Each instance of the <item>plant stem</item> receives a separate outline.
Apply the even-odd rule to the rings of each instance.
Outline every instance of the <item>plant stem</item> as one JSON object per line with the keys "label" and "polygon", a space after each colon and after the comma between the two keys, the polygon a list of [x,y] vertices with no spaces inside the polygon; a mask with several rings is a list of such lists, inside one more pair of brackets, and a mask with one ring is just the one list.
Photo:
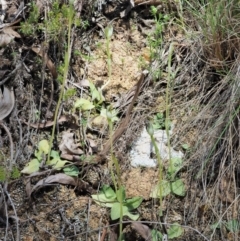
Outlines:
{"label": "plant stem", "polygon": [[59,98],[57,104],[54,116],[54,122],[51,137],[49,145],[50,145],[48,157],[48,161],[50,161],[50,154],[52,147],[55,134],[56,124],[59,110],[62,99],[63,99],[64,89],[68,73],[69,67],[70,58],[71,54],[71,29],[73,21],[74,12],[72,4],[69,4],[69,8],[68,25],[68,33],[67,50],[65,54],[64,61],[64,71]]}
{"label": "plant stem", "polygon": [[[119,164],[113,153],[113,123],[111,119],[109,118],[108,117],[108,121],[110,136],[110,140],[111,146],[110,150],[111,154],[111,168],[110,166],[112,180],[114,184],[116,193],[119,189],[119,198],[118,200],[120,204],[120,217],[119,234],[119,240],[122,240],[123,219],[123,195],[122,197],[123,192],[123,188],[121,184],[120,169]],[[114,164],[116,169],[117,175],[117,181],[116,181],[113,170],[113,162]]]}
{"label": "plant stem", "polygon": [[[166,98],[166,112],[165,125],[167,137],[167,143],[169,155],[169,160],[170,170],[174,169],[173,168],[172,166],[173,164],[171,158],[171,154],[170,137],[170,132],[169,134],[170,126],[170,115],[171,97],[171,87],[172,73],[171,64],[172,60],[172,56],[174,49],[174,45],[175,44],[171,43],[169,48],[168,61],[168,72],[167,81]],[[170,178],[172,182],[173,177],[171,176]]]}
{"label": "plant stem", "polygon": [[154,147],[154,148],[157,158],[159,169],[159,181],[158,179],[159,185],[159,194],[160,200],[159,198],[160,206],[160,216],[162,216],[163,215],[162,210],[162,199],[163,201],[162,192],[162,186],[161,186],[163,179],[163,167],[160,155],[159,149],[157,145],[156,141],[153,135],[150,135],[151,141]]}

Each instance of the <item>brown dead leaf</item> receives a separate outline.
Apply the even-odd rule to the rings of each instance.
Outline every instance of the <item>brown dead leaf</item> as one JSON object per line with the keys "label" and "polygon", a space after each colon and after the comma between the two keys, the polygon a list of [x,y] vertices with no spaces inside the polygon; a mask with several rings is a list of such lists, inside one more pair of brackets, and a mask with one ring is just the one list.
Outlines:
{"label": "brown dead leaf", "polygon": [[12,29],[14,28],[8,27],[4,28],[3,28],[2,32],[5,34],[6,34],[14,38],[14,37],[18,38],[22,38],[21,37],[15,30]]}
{"label": "brown dead leaf", "polygon": [[75,155],[65,154],[61,154],[60,157],[65,160],[73,161],[77,162],[75,161],[81,161],[81,159],[79,155]]}
{"label": "brown dead leaf", "polygon": [[6,15],[11,17],[14,16],[17,11],[17,5],[13,3],[13,5],[12,3],[9,9],[8,9],[6,13],[8,14]]}
{"label": "brown dead leaf", "polygon": [[[53,126],[54,122],[55,121],[48,121],[45,123],[39,123],[33,124],[35,123],[29,123],[25,121],[23,121],[23,123],[37,129],[40,129],[49,127]],[[57,121],[58,124],[61,124],[68,121],[68,117],[66,115],[62,115]]]}
{"label": "brown dead leaf", "polygon": [[[88,183],[84,182],[78,178],[72,177],[62,173],[59,173],[55,175],[51,175],[39,181],[38,182],[32,189],[30,193],[29,191],[29,196],[30,198],[32,194],[37,191],[41,188],[47,186],[52,185],[55,183],[63,184],[67,185],[71,185],[77,188],[78,191],[87,191],[91,193],[92,192],[92,188],[90,187]],[[31,179],[29,178],[28,178],[29,180]]]}
{"label": "brown dead leaf", "polygon": [[65,131],[62,136],[62,140],[59,146],[59,148],[62,154],[80,155],[84,153],[79,147],[80,145],[75,143],[74,137],[74,133],[72,133],[69,131]]}
{"label": "brown dead leaf", "polygon": [[82,9],[83,1],[84,0],[75,0],[74,3],[74,8],[76,11],[77,17],[80,17]]}
{"label": "brown dead leaf", "polygon": [[133,222],[132,224],[132,228],[136,230],[142,237],[143,238],[147,241],[152,241],[151,230],[147,225],[142,224],[138,222]]}
{"label": "brown dead leaf", "polygon": [[31,196],[32,193],[35,192],[41,188],[47,186],[54,184],[52,183],[57,183],[62,184],[75,186],[79,191],[86,191],[86,190],[90,191],[89,189],[89,185],[86,183],[77,178],[72,177],[67,175],[63,173],[59,173],[55,175],[51,175],[41,180],[32,188],[30,196]]}
{"label": "brown dead leaf", "polygon": [[4,27],[1,32],[0,37],[0,47],[2,47],[8,45],[15,37],[17,38],[21,38],[21,36],[14,30],[9,25],[8,27]]}
{"label": "brown dead leaf", "polygon": [[46,62],[47,66],[51,73],[54,79],[58,79],[57,78],[58,75],[54,64],[48,56],[47,53],[43,53],[43,52],[40,47],[33,47],[31,48],[33,52],[34,52],[41,57],[44,58],[45,62]]}
{"label": "brown dead leaf", "polygon": [[1,35],[0,33],[0,47],[3,47],[9,44],[14,38],[14,37],[7,34],[2,33]]}
{"label": "brown dead leaf", "polygon": [[74,178],[62,173],[58,173],[60,174],[52,175],[48,176],[48,177],[41,180],[32,188],[31,193],[32,193],[42,187],[47,186],[50,184],[54,183],[58,183],[71,185],[76,186],[76,182]]}
{"label": "brown dead leaf", "polygon": [[42,0],[37,0],[36,2],[36,6],[37,6],[40,13],[42,12],[44,5],[44,1]]}
{"label": "brown dead leaf", "polygon": [[89,145],[89,147],[91,150],[91,152],[96,153],[98,149],[96,142],[92,139],[88,137],[87,136],[87,141]]}

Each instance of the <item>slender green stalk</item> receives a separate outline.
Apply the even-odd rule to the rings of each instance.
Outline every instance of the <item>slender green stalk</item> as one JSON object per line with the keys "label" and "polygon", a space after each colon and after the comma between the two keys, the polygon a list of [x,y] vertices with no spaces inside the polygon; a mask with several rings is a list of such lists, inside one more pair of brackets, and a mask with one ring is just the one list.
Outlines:
{"label": "slender green stalk", "polygon": [[156,143],[156,141],[154,137],[152,136],[154,135],[150,136],[151,137],[151,141],[153,144],[157,158],[159,169],[159,180],[158,180],[160,185],[158,186],[160,187],[159,190],[160,202],[159,200],[160,204],[160,214],[158,215],[162,216],[163,215],[162,210],[163,210],[162,207],[163,200],[162,191],[163,191],[162,188],[163,188],[161,184],[163,180],[163,168],[162,161],[160,155],[159,149]]}
{"label": "slender green stalk", "polygon": [[163,172],[163,167],[161,158],[158,146],[157,145],[156,141],[154,137],[154,129],[152,123],[150,122],[147,127],[147,131],[150,136],[151,140],[151,142],[153,145],[157,158],[159,168],[158,185],[159,189],[160,209],[160,216],[162,216],[162,201],[163,197],[162,193],[163,189],[162,191]]}
{"label": "slender green stalk", "polygon": [[112,72],[112,65],[111,58],[110,43],[111,37],[113,33],[113,29],[112,25],[108,25],[110,26],[107,26],[105,30],[106,44],[107,60],[108,76],[108,80],[104,85],[102,88],[102,89],[106,87],[110,81],[111,80]]}
{"label": "slender green stalk", "polygon": [[54,116],[54,122],[52,130],[51,138],[49,144],[50,145],[48,157],[48,161],[50,161],[50,154],[52,147],[55,134],[56,124],[59,110],[62,99],[63,99],[64,89],[68,73],[69,68],[69,64],[71,55],[71,28],[73,23],[74,13],[73,5],[71,4],[69,4],[69,8],[68,25],[68,31],[67,38],[68,36],[67,45],[67,50],[65,54],[64,61],[64,71],[59,98],[57,104]]}
{"label": "slender green stalk", "polygon": [[[111,155],[111,165],[110,169],[111,171],[111,175],[115,188],[116,192],[118,192],[118,200],[120,204],[120,217],[119,236],[119,240],[122,240],[123,236],[122,232],[123,228],[123,190],[124,190],[122,185],[121,182],[120,169],[119,164],[116,158],[113,153],[113,142],[112,138],[113,134],[113,123],[111,119],[112,118],[108,118],[108,123],[109,127],[110,137],[111,149],[110,147]],[[117,182],[116,180],[113,169],[113,163],[115,166],[117,177]]]}
{"label": "slender green stalk", "polygon": [[[170,111],[171,103],[172,85],[172,77],[173,75],[171,67],[172,57],[172,56],[174,49],[174,45],[175,44],[171,43],[169,48],[168,61],[168,73],[167,80],[166,99],[165,101],[166,105],[166,112],[165,125],[167,137],[167,143],[169,155],[169,162],[171,171],[173,169],[172,165],[173,165],[171,158],[171,153],[170,136],[170,132],[169,134],[170,126]],[[172,180],[175,177],[171,177],[171,182]]]}

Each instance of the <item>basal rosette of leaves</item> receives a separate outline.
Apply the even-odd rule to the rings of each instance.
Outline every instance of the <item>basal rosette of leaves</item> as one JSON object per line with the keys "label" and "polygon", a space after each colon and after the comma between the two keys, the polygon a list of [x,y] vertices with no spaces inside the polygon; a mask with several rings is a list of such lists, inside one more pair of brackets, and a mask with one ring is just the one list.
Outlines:
{"label": "basal rosette of leaves", "polygon": [[[111,213],[110,215],[112,220],[116,220],[116,219],[120,218],[120,208],[121,202],[119,200],[123,200],[122,205],[122,216],[127,216],[132,220],[136,220],[139,218],[139,214],[134,214],[130,212],[134,210],[138,207],[139,207],[142,202],[143,199],[140,197],[135,197],[128,199],[126,198],[126,194],[124,188],[119,189],[115,192],[110,186],[104,185],[98,194],[94,195],[92,195],[93,200],[98,204],[101,206],[111,208]],[[120,197],[120,195],[122,195],[122,199]]]}

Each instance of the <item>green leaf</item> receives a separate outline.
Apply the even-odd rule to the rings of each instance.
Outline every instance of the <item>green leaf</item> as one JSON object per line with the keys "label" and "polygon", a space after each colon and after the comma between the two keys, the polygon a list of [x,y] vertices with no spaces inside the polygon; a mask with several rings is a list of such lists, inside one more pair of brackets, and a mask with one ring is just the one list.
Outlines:
{"label": "green leaf", "polygon": [[51,160],[46,162],[47,165],[53,166],[54,169],[59,170],[67,163],[71,163],[68,161],[61,160],[61,159],[57,157],[58,158],[51,159]]}
{"label": "green leaf", "polygon": [[21,172],[22,173],[27,174],[31,174],[35,172],[39,171],[40,164],[38,160],[39,159],[32,159],[24,168]]}
{"label": "green leaf", "polygon": [[46,140],[41,140],[38,145],[38,150],[43,153],[46,154],[50,153],[49,152],[50,147],[48,141]]}
{"label": "green leaf", "polygon": [[172,158],[170,162],[169,169],[168,167],[168,172],[170,176],[174,175],[182,168],[182,164],[183,160],[181,158],[177,157],[173,158]]}
{"label": "green leaf", "polygon": [[176,180],[174,183],[173,181],[171,185],[173,193],[179,196],[185,196],[185,187],[183,181],[180,179]]}
{"label": "green leaf", "polygon": [[[120,218],[120,205],[122,205],[118,202],[117,202],[113,204],[111,210],[111,218],[112,220],[116,220],[116,219]],[[133,214],[129,212],[129,210],[128,206],[123,205],[122,208],[122,216],[127,216],[131,219],[133,220],[137,220],[139,218],[139,214]]]}
{"label": "green leaf", "polygon": [[63,169],[64,173],[69,176],[73,176],[77,177],[79,174],[79,169],[74,165],[72,166],[70,166]]}
{"label": "green leaf", "polygon": [[164,197],[170,194],[171,193],[171,189],[170,184],[167,180],[162,180],[161,183],[157,184],[154,188],[151,194],[149,195],[154,198],[159,198],[161,194],[162,197]]}
{"label": "green leaf", "polygon": [[158,130],[162,128],[162,126],[158,123],[153,123],[152,126],[154,130]]}
{"label": "green leaf", "polygon": [[39,162],[41,162],[43,157],[42,156],[43,153],[42,152],[38,150],[39,151],[35,150],[34,154],[36,158],[37,158]]}
{"label": "green leaf", "polygon": [[94,107],[93,103],[86,99],[81,98],[77,100],[74,105],[74,108],[79,108],[84,111],[86,110],[90,110],[94,108],[95,106]]}
{"label": "green leaf", "polygon": [[167,233],[168,233],[168,238],[171,239],[176,238],[182,235],[183,234],[183,230],[181,226],[177,223],[174,223],[169,229]]}
{"label": "green leaf", "polygon": [[52,150],[51,151],[50,156],[53,158],[59,158],[60,160],[60,156],[58,151]]}
{"label": "green leaf", "polygon": [[215,223],[211,225],[210,224],[210,228],[213,230],[218,229],[221,227],[221,224],[218,222]]}
{"label": "green leaf", "polygon": [[133,214],[129,212],[127,212],[126,211],[125,216],[127,216],[132,220],[136,221],[139,217],[141,215],[137,214]]}
{"label": "green leaf", "polygon": [[163,113],[160,112],[156,114],[156,118],[160,120],[162,119],[163,121],[164,117]]}
{"label": "green leaf", "polygon": [[[111,212],[111,218],[112,220],[116,220],[116,219],[120,218],[120,203],[117,202],[112,205]],[[122,208],[122,216],[127,216],[133,220],[137,220],[139,216],[139,214],[135,214],[135,215],[130,213],[128,207],[123,205]]]}
{"label": "green leaf", "polygon": [[182,148],[185,150],[189,150],[190,148],[191,147],[187,144],[182,144]]}
{"label": "green leaf", "polygon": [[229,231],[234,233],[238,231],[239,231],[240,225],[240,224],[237,220],[233,219],[233,220],[228,221],[225,225],[228,230]]}
{"label": "green leaf", "polygon": [[116,192],[117,199],[120,204],[121,201],[122,199],[122,204],[125,200],[126,196],[125,190],[123,186],[121,186],[120,189],[119,188]]}
{"label": "green leaf", "polygon": [[103,185],[102,191],[107,199],[107,200],[111,201],[115,201],[116,199],[116,194],[113,189],[109,186],[107,185]]}
{"label": "green leaf", "polygon": [[155,229],[154,229],[152,230],[151,231],[151,235],[152,241],[162,241],[163,237],[163,236],[160,232]]}
{"label": "green leaf", "polygon": [[113,27],[110,25],[106,27],[104,33],[105,31],[105,37],[108,39],[110,39],[113,33]]}
{"label": "green leaf", "polygon": [[141,197],[133,197],[135,198],[127,199],[124,205],[127,206],[129,211],[133,210],[140,206],[141,202],[142,204],[143,198]]}
{"label": "green leaf", "polygon": [[99,194],[95,195],[91,195],[95,202],[100,205],[106,207],[112,207],[114,203],[117,199],[116,195],[114,191],[110,186],[104,185],[100,191]]}
{"label": "green leaf", "polygon": [[[120,204],[121,203],[117,202],[113,204],[111,209],[111,213],[110,215],[112,220],[116,220],[116,219],[120,218]],[[128,208],[126,206],[122,206],[122,216],[124,216],[124,213],[128,212]]]}
{"label": "green leaf", "polygon": [[115,122],[119,120],[119,118],[117,116],[118,112],[114,109],[110,110],[110,107],[107,108],[109,109],[102,108],[101,111],[100,115],[106,118],[111,120],[111,122]]}
{"label": "green leaf", "polygon": [[102,91],[97,89],[94,84],[90,82],[89,84],[92,98],[92,102],[93,101],[96,99],[99,103],[97,104],[101,104],[105,99],[102,94]]}
{"label": "green leaf", "polygon": [[149,134],[151,138],[153,138],[154,132],[154,128],[152,122],[149,122],[146,129],[148,134]]}

